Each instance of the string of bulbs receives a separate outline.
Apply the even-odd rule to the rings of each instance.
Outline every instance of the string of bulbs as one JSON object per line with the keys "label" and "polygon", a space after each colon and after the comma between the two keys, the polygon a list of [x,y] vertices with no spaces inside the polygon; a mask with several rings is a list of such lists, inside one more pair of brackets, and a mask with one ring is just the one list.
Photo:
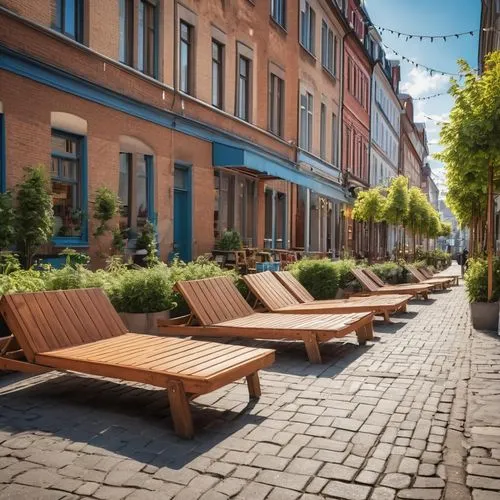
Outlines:
{"label": "string of bulbs", "polygon": [[448,92],[443,92],[439,93],[421,97],[413,98],[414,101],[424,101],[439,97],[446,95],[448,95]]}
{"label": "string of bulbs", "polygon": [[382,33],[386,31],[390,33],[398,36],[398,38],[403,37],[408,41],[408,40],[416,38],[421,41],[426,40],[430,40],[432,44],[435,40],[441,40],[445,42],[449,39],[455,38],[458,39],[462,37],[469,36],[476,36],[474,35],[480,31],[478,29],[474,30],[455,33],[443,35],[425,35],[401,32],[397,30],[379,26],[374,27]]}

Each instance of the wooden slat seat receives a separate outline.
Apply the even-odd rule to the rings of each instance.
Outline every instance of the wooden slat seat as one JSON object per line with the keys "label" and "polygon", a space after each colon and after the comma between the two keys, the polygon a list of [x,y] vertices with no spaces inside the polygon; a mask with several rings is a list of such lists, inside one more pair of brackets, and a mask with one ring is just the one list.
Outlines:
{"label": "wooden slat seat", "polygon": [[0,351],[0,369],[34,372],[42,372],[50,369],[65,370],[150,384],[166,388],[176,432],[183,437],[193,437],[193,426],[188,400],[211,391],[246,376],[250,397],[258,397],[260,393],[258,371],[274,362],[274,351],[270,350],[183,339],[166,338],[129,332],[101,289],[74,290],[6,295],[0,300],[0,311],[10,331],[22,350],[26,360],[12,359],[4,346]]}
{"label": "wooden slat seat", "polygon": [[433,289],[445,289],[451,287],[454,278],[432,278],[428,279],[415,267],[410,265],[406,265],[406,268],[417,282],[417,283],[428,284],[433,285]]}
{"label": "wooden slat seat", "polygon": [[377,295],[398,293],[411,295],[415,297],[420,296],[427,300],[429,292],[433,285],[415,284],[385,285],[380,285],[371,278],[366,269],[357,268],[353,268],[351,272],[362,286],[368,293]]}
{"label": "wooden slat seat", "polygon": [[[386,323],[390,321],[389,317],[390,313],[406,310],[407,302],[413,297],[409,295],[391,295],[360,297],[353,297],[352,299],[311,301],[303,302],[299,301],[288,287],[288,284],[300,293],[301,284],[288,271],[271,273],[267,271],[253,275],[247,275],[242,278],[254,296],[268,311],[276,313],[301,314],[334,314],[364,312],[372,312],[376,315],[382,315]],[[283,282],[279,279],[284,274]]]}
{"label": "wooden slat seat", "polygon": [[[373,337],[372,323],[373,313],[339,314],[271,314],[255,313],[239,292],[230,277],[215,277],[176,283],[176,287],[183,296],[191,309],[191,314],[184,327],[166,320],[158,320],[158,326],[161,333],[179,335],[221,336],[244,337],[267,339],[292,339],[304,341],[310,361],[320,363],[321,359],[318,343],[346,335],[351,332],[356,332],[360,343],[364,343]],[[287,300],[293,300],[291,294]]]}
{"label": "wooden slat seat", "polygon": [[451,274],[446,270],[439,273],[437,273],[433,274],[427,267],[424,267],[419,269],[425,277],[429,279],[432,278],[448,278],[452,280],[452,284],[456,286],[458,286],[459,282],[459,278],[461,278],[461,274]]}

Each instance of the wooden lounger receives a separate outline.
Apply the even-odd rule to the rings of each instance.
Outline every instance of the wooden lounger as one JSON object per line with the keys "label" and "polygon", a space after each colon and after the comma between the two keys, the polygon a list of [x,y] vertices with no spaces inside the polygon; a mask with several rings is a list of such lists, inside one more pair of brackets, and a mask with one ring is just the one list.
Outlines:
{"label": "wooden lounger", "polygon": [[100,289],[73,290],[5,295],[0,302],[0,311],[9,329],[13,335],[0,343],[0,369],[34,373],[40,373],[51,369],[66,370],[148,384],[166,388],[175,430],[181,437],[189,438],[193,436],[193,426],[189,400],[246,376],[250,397],[258,397],[260,393],[258,370],[273,364],[275,351],[267,349],[259,349],[216,343],[161,337],[128,332],[125,326],[107,298]]}
{"label": "wooden lounger", "polygon": [[387,285],[385,284],[377,277],[378,283],[373,280],[367,272],[372,273],[370,270],[358,268],[353,268],[351,272],[369,294],[387,294],[402,293],[411,295],[415,297],[420,296],[427,300],[429,292],[432,287],[431,285],[415,284]]}
{"label": "wooden lounger", "polygon": [[[296,281],[295,288],[303,287],[288,271],[273,272],[267,271],[244,276],[243,279],[253,295],[267,310],[274,313],[301,314],[318,314],[325,313],[332,314],[362,312],[372,312],[376,315],[383,315],[385,322],[390,322],[389,314],[398,311],[405,311],[407,303],[412,297],[411,295],[386,295],[362,297],[354,297],[350,299],[332,300],[313,300],[302,302],[297,299],[284,283]],[[279,275],[286,275],[283,282],[279,280]]]}
{"label": "wooden lounger", "polygon": [[432,284],[434,289],[439,289],[443,290],[450,287],[453,281],[453,278],[426,278],[416,267],[409,265],[405,265],[406,268],[417,282],[417,283],[428,284]]}
{"label": "wooden lounger", "polygon": [[458,286],[461,275],[448,275],[440,273],[433,274],[427,267],[423,267],[418,270],[428,279],[435,278],[448,278],[452,281],[452,285],[457,286]]}
{"label": "wooden lounger", "polygon": [[167,334],[195,336],[199,335],[212,337],[219,336],[244,337],[264,339],[288,339],[304,341],[309,360],[313,363],[321,363],[319,343],[344,336],[352,332],[357,333],[359,343],[363,344],[368,340],[373,338],[373,313],[337,314],[279,314],[255,313],[239,292],[230,277],[215,277],[206,279],[178,282],[175,287],[183,295],[191,310],[191,314],[187,318],[184,326],[180,328],[178,322],[174,326],[170,320],[158,320],[158,326],[161,333]]}

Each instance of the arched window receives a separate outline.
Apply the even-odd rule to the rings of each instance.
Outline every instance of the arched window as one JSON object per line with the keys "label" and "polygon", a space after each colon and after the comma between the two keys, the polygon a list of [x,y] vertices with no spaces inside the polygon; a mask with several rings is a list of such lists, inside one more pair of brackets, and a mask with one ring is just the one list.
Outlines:
{"label": "arched window", "polygon": [[118,193],[121,203],[121,213],[120,226],[122,230],[129,230],[129,238],[135,238],[145,224],[148,219],[155,224],[154,201],[154,177],[153,172],[154,156],[152,148],[135,137],[127,136],[120,136],[120,153],[119,186]]}
{"label": "arched window", "polygon": [[77,116],[63,112],[51,112],[52,139],[51,144],[51,179],[55,221],[54,234],[54,243],[58,246],[71,246],[86,245],[88,241],[87,221],[88,199],[87,172],[87,146],[86,142],[87,130],[87,121]]}

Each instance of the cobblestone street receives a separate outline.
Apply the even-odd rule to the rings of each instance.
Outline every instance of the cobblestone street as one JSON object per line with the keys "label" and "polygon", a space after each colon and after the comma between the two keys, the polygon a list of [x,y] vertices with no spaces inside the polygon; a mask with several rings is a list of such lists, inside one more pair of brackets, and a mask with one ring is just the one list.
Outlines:
{"label": "cobblestone street", "polygon": [[260,376],[263,395],[257,403],[248,404],[247,388],[242,381],[198,399],[194,410],[196,437],[191,441],[183,441],[173,434],[164,391],[138,384],[124,384],[109,380],[53,373],[29,378],[15,374],[0,374],[0,498],[58,499],[67,498],[221,500],[225,498],[303,500],[324,498],[355,499],[462,499],[487,500],[500,498],[500,337],[471,330],[463,285],[450,291],[432,294],[432,301],[411,301],[407,314],[396,316],[392,325],[376,324],[374,341],[358,348],[355,336],[323,346],[325,365],[310,365],[306,360],[302,343],[247,343],[277,347],[277,362]]}

